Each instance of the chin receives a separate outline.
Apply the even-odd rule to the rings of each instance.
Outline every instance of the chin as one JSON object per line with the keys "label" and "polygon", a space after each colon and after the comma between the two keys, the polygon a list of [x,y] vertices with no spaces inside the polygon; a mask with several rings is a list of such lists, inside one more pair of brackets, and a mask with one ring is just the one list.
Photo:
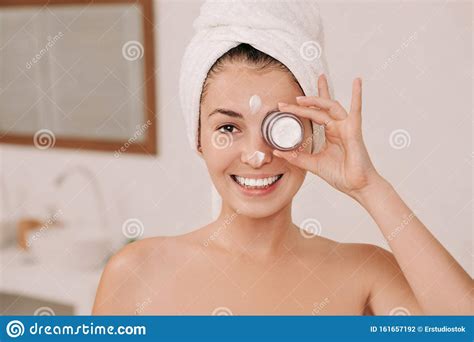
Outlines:
{"label": "chin", "polygon": [[251,205],[248,203],[237,202],[235,205],[230,205],[233,209],[241,215],[251,218],[256,219],[264,218],[269,217],[275,214],[284,208],[286,206],[283,204],[277,204],[271,205],[268,203],[252,203]]}

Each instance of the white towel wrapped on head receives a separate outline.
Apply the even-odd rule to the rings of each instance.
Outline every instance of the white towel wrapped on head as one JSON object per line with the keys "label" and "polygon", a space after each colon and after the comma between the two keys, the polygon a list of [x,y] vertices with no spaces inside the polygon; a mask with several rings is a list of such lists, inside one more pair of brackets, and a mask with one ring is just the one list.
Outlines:
{"label": "white towel wrapped on head", "polygon": [[[186,49],[182,62],[180,75],[179,88],[180,101],[186,125],[188,138],[192,149],[197,151],[199,113],[202,88],[208,72],[218,58],[241,43],[246,43],[278,60],[290,70],[298,81],[306,96],[318,95],[317,79],[320,74],[324,73],[328,76],[323,47],[323,35],[319,9],[314,0],[208,0],[202,5],[199,17],[194,21],[193,26],[196,32]],[[319,152],[324,143],[324,129],[313,122],[313,153]]]}

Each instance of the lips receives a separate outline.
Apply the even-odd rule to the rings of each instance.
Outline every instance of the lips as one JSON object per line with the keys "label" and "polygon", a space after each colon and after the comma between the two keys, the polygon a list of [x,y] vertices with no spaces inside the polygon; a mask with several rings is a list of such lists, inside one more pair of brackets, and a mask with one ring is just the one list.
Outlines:
{"label": "lips", "polygon": [[278,188],[282,178],[284,178],[284,174],[277,174],[273,176],[268,176],[263,178],[261,177],[258,178],[254,176],[256,178],[247,177],[243,177],[249,179],[253,179],[257,181],[262,179],[276,177],[273,183],[261,186],[256,185],[252,186],[239,183],[238,179],[242,180],[242,177],[237,175],[229,175],[235,185],[237,190],[244,195],[251,197],[265,196],[273,192]]}
{"label": "lips", "polygon": [[278,175],[267,177],[246,177],[238,175],[231,175],[231,178],[239,185],[248,189],[263,189],[267,188],[271,186],[279,180],[284,174],[276,174]]}

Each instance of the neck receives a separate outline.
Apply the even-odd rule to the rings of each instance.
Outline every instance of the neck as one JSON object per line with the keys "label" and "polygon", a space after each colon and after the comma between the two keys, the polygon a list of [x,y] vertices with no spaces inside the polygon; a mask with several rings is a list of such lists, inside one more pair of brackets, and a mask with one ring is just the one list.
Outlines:
{"label": "neck", "polygon": [[296,227],[292,222],[291,215],[291,202],[279,211],[267,217],[256,218],[250,217],[238,212],[227,205],[223,203],[220,214],[214,223],[217,232],[214,243],[220,247],[232,252],[237,252],[245,254],[254,259],[266,260],[283,255],[294,246],[298,234]]}

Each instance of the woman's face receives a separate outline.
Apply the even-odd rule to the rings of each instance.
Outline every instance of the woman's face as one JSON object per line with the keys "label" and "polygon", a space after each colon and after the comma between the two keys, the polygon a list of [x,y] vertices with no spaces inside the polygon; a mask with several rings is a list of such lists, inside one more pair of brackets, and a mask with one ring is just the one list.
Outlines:
{"label": "woman's face", "polygon": [[[265,217],[273,214],[288,205],[304,181],[307,172],[272,154],[272,147],[266,143],[261,133],[261,124],[268,111],[278,110],[278,102],[296,103],[296,96],[304,95],[289,73],[275,69],[268,69],[262,72],[242,64],[234,64],[226,66],[209,81],[206,94],[201,104],[200,131],[200,152],[207,165],[212,180],[224,203],[240,213],[252,217]],[[311,124],[309,120],[301,118],[304,125],[304,147],[307,152],[311,152]],[[273,184],[264,189],[249,189],[239,184],[238,180],[248,182],[255,178],[255,185],[269,183],[279,175],[283,176]]]}

